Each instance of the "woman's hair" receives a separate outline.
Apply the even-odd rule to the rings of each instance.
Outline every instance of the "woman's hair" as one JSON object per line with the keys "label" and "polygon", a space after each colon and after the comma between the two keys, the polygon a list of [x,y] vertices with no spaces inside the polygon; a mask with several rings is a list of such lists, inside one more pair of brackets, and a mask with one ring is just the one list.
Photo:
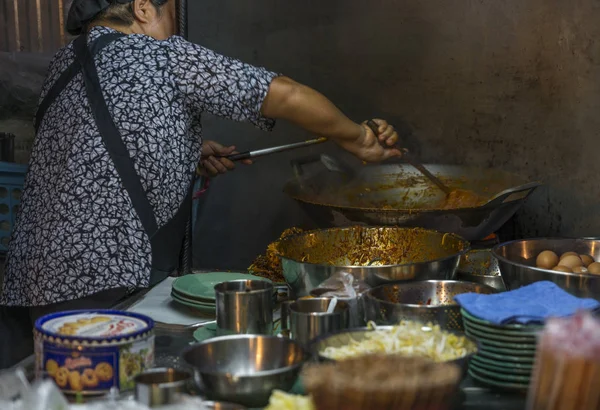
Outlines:
{"label": "woman's hair", "polygon": [[[133,1],[125,4],[114,3],[95,17],[94,21],[108,21],[115,24],[128,26],[134,23]],[[176,1],[174,0],[150,0],[154,7],[158,10],[169,1]]]}

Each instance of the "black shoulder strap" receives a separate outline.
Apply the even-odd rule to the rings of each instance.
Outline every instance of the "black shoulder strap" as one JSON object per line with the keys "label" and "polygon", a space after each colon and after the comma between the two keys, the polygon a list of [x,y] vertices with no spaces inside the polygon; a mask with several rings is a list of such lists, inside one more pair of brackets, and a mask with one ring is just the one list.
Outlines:
{"label": "black shoulder strap", "polygon": [[[53,85],[40,104],[36,113],[35,122],[35,131],[37,132],[45,113],[63,90],[77,74],[81,68],[80,64],[75,60],[59,77]],[[111,33],[103,35],[98,38],[90,45],[92,56],[96,56],[102,49],[113,41],[126,35],[122,33]]]}
{"label": "black shoulder strap", "polygon": [[87,45],[86,37],[82,35],[75,41],[74,45],[76,60],[81,66],[89,103],[97,126],[107,150],[108,151],[118,173],[146,232],[152,238],[158,229],[154,213],[128,151],[122,139],[121,135],[112,118],[104,98],[93,57]]}

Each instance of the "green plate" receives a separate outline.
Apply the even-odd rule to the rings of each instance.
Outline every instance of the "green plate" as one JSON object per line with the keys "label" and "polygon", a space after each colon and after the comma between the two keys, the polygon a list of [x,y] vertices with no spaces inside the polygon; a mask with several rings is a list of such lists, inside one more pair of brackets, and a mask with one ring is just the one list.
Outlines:
{"label": "green plate", "polygon": [[478,374],[484,377],[503,382],[511,382],[515,383],[528,384],[531,378],[530,375],[524,376],[513,374],[508,374],[495,371],[490,371],[485,369],[474,363],[469,363],[469,369]]}
{"label": "green plate", "polygon": [[519,351],[523,351],[528,352],[532,350],[535,351],[536,347],[536,344],[528,343],[512,343],[501,341],[491,340],[471,330],[465,328],[465,333],[469,336],[474,338],[481,344],[485,347],[496,348],[509,349]]}
{"label": "green plate", "polygon": [[534,347],[534,349],[524,349],[502,348],[498,347],[489,345],[484,343],[480,343],[480,347],[479,352],[487,352],[495,354],[511,356],[516,357],[528,357],[532,359],[532,361],[535,356],[536,351]]}
{"label": "green plate", "polygon": [[508,355],[496,354],[492,352],[481,350],[479,350],[477,355],[487,358],[491,360],[504,361],[512,363],[516,363],[529,365],[533,365],[535,360],[534,356],[514,356]]}
{"label": "green plate", "polygon": [[216,323],[211,323],[199,328],[193,333],[194,340],[195,339],[198,343],[216,336]]}
{"label": "green plate", "polygon": [[495,364],[490,364],[480,361],[480,359],[474,356],[469,363],[484,370],[500,374],[520,376],[530,377],[532,373],[532,369],[510,368],[498,366]]}
{"label": "green plate", "polygon": [[495,328],[489,327],[484,326],[471,321],[463,316],[463,322],[464,326],[483,332],[490,335],[504,337],[515,337],[536,338],[542,328],[531,331],[530,329],[529,331],[501,330]]}
{"label": "green plate", "polygon": [[208,273],[202,273],[186,275],[176,279],[171,286],[177,294],[193,299],[203,299],[211,301],[215,300],[214,286],[222,282],[237,280],[260,280],[270,282],[270,280],[245,273],[227,272],[212,272]]}
{"label": "green plate", "polygon": [[171,295],[173,300],[177,303],[181,304],[199,311],[203,313],[212,314],[216,313],[216,307],[213,305],[210,306],[197,304],[198,303],[193,303],[179,298],[173,295]]}
{"label": "green plate", "polygon": [[479,355],[475,355],[471,360],[473,360],[480,364],[484,364],[488,366],[493,366],[499,369],[512,370],[517,370],[525,372],[532,372],[534,368],[533,364],[516,363],[503,361],[499,361],[487,358]]}
{"label": "green plate", "polygon": [[472,315],[464,309],[461,308],[461,313],[464,319],[478,325],[497,330],[504,332],[505,331],[530,332],[535,332],[541,330],[543,327],[543,325],[532,325],[512,324],[508,324],[498,325],[493,323],[476,317]]}
{"label": "green plate", "polygon": [[215,299],[194,298],[188,296],[179,292],[173,288],[171,290],[171,294],[183,299],[186,299],[196,303],[207,304],[215,304]]}
{"label": "green plate", "polygon": [[469,368],[468,373],[473,379],[489,387],[493,387],[498,388],[504,390],[509,390],[513,391],[526,392],[529,386],[528,384],[517,383],[513,383],[497,381],[493,380],[474,372]]}
{"label": "green plate", "polygon": [[522,332],[521,336],[505,335],[492,333],[475,326],[467,321],[463,321],[465,331],[468,331],[473,334],[474,337],[479,338],[485,339],[490,341],[519,344],[528,344],[537,345],[537,338],[533,335],[528,335]]}
{"label": "green plate", "polygon": [[209,302],[203,302],[185,297],[173,291],[171,293],[171,297],[174,298],[185,301],[189,303],[190,303],[207,307],[214,307],[215,305],[215,301]]}

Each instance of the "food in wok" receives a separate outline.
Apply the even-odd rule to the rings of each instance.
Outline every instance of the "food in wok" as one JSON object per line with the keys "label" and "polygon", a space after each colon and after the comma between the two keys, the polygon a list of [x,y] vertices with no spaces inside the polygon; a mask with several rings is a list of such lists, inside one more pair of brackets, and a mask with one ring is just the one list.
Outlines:
{"label": "food in wok", "polygon": [[440,205],[440,209],[451,209],[472,208],[484,205],[487,199],[470,190],[462,189],[453,189],[448,195]]}
{"label": "food in wok", "polygon": [[424,325],[418,322],[410,321],[402,321],[399,325],[391,328],[379,329],[371,321],[367,326],[375,330],[365,333],[365,339],[358,341],[352,340],[348,345],[337,347],[329,346],[318,352],[322,356],[334,360],[343,360],[371,354],[379,354],[412,356],[426,358],[438,362],[452,361],[473,353],[476,346],[465,337],[441,330],[439,326],[430,324]]}

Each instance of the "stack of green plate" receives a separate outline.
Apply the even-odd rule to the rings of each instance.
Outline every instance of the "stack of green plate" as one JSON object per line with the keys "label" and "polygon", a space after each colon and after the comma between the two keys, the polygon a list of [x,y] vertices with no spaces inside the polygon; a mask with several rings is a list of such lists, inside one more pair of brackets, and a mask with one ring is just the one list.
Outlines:
{"label": "stack of green plate", "polygon": [[207,273],[192,274],[183,276],[173,281],[171,295],[174,301],[181,304],[195,309],[203,313],[214,314],[216,309],[215,304],[215,296],[214,287],[219,283],[227,281],[240,280],[259,280],[270,281],[267,279],[243,273],[229,272],[211,272]]}
{"label": "stack of green plate", "polygon": [[523,391],[527,390],[534,365],[537,339],[537,334],[543,327],[539,325],[524,325],[516,324],[498,325],[476,317],[461,309],[465,333],[479,341],[479,351],[471,360],[469,366],[469,374],[475,380],[490,387],[510,390]]}

